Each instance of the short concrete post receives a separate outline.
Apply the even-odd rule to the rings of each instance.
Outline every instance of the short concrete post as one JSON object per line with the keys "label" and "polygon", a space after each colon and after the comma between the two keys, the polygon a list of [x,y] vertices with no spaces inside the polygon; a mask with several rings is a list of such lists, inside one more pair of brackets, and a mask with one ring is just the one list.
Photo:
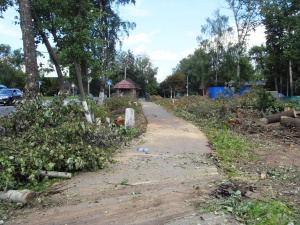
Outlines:
{"label": "short concrete post", "polygon": [[125,113],[125,127],[131,126],[131,127],[135,125],[134,112],[133,108],[126,108]]}

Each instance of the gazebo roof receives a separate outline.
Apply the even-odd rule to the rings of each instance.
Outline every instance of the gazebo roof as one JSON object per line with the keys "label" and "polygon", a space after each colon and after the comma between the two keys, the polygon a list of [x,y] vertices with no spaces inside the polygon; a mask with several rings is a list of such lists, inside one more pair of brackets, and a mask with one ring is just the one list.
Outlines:
{"label": "gazebo roof", "polygon": [[141,88],[130,79],[128,77],[126,80],[122,80],[122,81],[114,85],[114,88],[117,89],[139,89]]}
{"label": "gazebo roof", "polygon": [[122,81],[114,85],[114,88],[117,89],[136,89],[135,85],[126,80],[122,80]]}

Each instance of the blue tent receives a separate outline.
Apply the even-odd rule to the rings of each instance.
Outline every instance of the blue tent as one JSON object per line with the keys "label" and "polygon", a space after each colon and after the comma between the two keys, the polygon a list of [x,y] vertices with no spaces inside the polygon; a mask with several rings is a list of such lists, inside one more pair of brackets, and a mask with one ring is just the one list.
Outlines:
{"label": "blue tent", "polygon": [[0,84],[0,88],[8,88],[4,85]]}

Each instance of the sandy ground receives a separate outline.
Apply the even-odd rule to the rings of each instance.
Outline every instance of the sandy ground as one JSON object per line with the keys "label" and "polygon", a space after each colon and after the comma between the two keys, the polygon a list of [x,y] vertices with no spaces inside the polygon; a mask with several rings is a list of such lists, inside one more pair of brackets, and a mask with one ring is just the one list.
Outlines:
{"label": "sandy ground", "polygon": [[[51,196],[57,203],[50,207],[29,209],[5,224],[57,225],[90,224],[110,225],[114,224],[131,225],[137,224],[144,225],[166,224],[170,225],[201,224],[234,224],[226,215],[215,213],[202,214],[196,206],[210,198],[208,194],[214,182],[223,179],[210,158],[211,150],[208,146],[208,142],[205,136],[193,125],[171,115],[155,104],[143,101],[143,110],[148,122],[147,131],[134,145],[121,151],[117,156],[117,163],[110,166],[108,171],[81,173],[65,183],[64,192]],[[149,152],[139,152],[136,148],[148,148]]]}

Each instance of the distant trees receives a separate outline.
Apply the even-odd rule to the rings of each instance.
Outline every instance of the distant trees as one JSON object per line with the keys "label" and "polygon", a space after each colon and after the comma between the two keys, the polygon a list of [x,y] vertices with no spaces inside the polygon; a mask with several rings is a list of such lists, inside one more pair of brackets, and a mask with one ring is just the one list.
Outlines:
{"label": "distant trees", "polygon": [[126,52],[122,51],[117,54],[116,59],[114,62],[114,69],[112,73],[111,72],[111,77],[114,83],[119,82],[124,79],[129,78],[141,87],[142,93],[139,93],[143,96],[145,96],[145,93],[157,94],[157,89],[158,85],[156,77],[158,68],[154,67],[150,58],[145,54],[134,55],[130,50]]}
{"label": "distant trees", "polygon": [[24,56],[21,50],[17,49],[12,51],[10,45],[0,44],[0,84],[6,85],[8,87],[13,87],[18,88],[24,90],[25,84],[25,75],[23,71],[21,69],[24,64]]}
{"label": "distant trees", "polygon": [[[135,24],[124,21],[120,18],[115,7],[136,2],[133,0],[115,0],[93,1],[75,1],[65,0],[61,1],[53,0],[38,0],[34,1],[26,0],[19,0],[17,3],[20,10],[20,20],[23,33],[24,46],[26,69],[35,71],[27,73],[28,88],[36,94],[38,85],[37,66],[33,65],[35,50],[34,36],[37,44],[44,43],[55,66],[59,76],[59,88],[63,90],[63,76],[60,70],[62,61],[66,64],[73,66],[75,72],[78,78],[77,81],[83,100],[85,95],[82,84],[82,80],[87,78],[89,71],[89,76],[100,77],[114,59],[116,42],[120,42],[120,37],[124,34],[128,35],[130,29],[134,28]],[[0,2],[0,14],[13,4],[13,1],[6,0]],[[54,52],[49,40],[52,36],[57,51]]]}
{"label": "distant trees", "polygon": [[162,87],[162,91],[165,97],[175,98],[177,94],[181,95],[186,89],[187,82],[186,81],[186,77],[183,73],[179,72],[176,72],[172,75],[168,76],[162,84],[161,87]]}
{"label": "distant trees", "polygon": [[[233,18],[235,22],[235,29],[229,26],[228,17],[221,14],[219,10],[215,11],[212,18],[206,18],[206,24],[201,26],[201,34],[197,38],[199,45],[195,52],[180,61],[175,69],[174,73],[182,73],[185,77],[189,79],[189,88],[192,93],[197,93],[200,85],[204,86],[227,85],[234,83],[236,85],[241,85],[246,81],[256,81],[262,79],[266,81],[268,90],[276,90],[287,95],[300,95],[300,30],[300,6],[299,1],[293,0],[226,0],[232,12]],[[259,46],[252,46],[249,50],[247,44],[250,36],[250,32],[254,31],[259,26],[265,26],[266,44]],[[167,84],[169,76],[160,84],[160,90],[166,90],[170,85]]]}
{"label": "distant trees", "polygon": [[300,87],[297,85],[300,80],[300,73],[299,69],[300,63],[300,46],[299,42],[300,36],[300,13],[299,15],[300,8],[299,1],[291,0],[277,0],[273,1],[261,1],[261,13],[263,17],[263,23],[266,29],[266,48],[268,55],[268,62],[267,66],[268,72],[268,79],[274,88],[280,92],[284,92],[288,95],[293,95],[300,92]]}
{"label": "distant trees", "polygon": [[[214,86],[220,86],[229,85],[240,80],[241,77],[243,81],[248,81],[254,73],[253,68],[250,62],[250,58],[246,55],[239,56],[239,63],[237,57],[239,49],[238,48],[238,44],[233,40],[234,38],[233,28],[229,26],[228,17],[220,14],[219,9],[213,13],[213,18],[206,18],[206,25],[202,25],[201,34],[197,39],[199,43],[198,49],[196,49],[194,53],[185,58],[180,61],[175,70],[175,73],[180,73],[185,76],[185,80],[188,78],[190,93],[193,94],[198,93],[200,85],[205,87]],[[237,71],[237,64],[239,64],[239,70],[242,75],[238,76]],[[168,82],[168,77],[164,82]]]}

